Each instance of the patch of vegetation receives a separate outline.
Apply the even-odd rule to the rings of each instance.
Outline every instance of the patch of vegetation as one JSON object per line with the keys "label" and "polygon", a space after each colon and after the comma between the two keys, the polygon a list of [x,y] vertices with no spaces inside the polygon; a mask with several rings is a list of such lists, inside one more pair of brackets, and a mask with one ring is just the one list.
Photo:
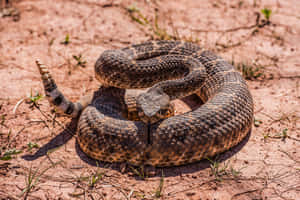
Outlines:
{"label": "patch of vegetation", "polygon": [[[130,16],[132,20],[136,22],[141,25],[145,26],[147,28],[151,31],[151,39],[162,40],[177,40],[179,39],[177,35],[171,34],[169,34],[165,28],[160,27],[158,21],[158,17],[157,10],[155,10],[155,15],[154,20],[151,20],[146,17],[141,11],[139,8],[134,5],[131,5],[126,9]],[[150,22],[153,21],[153,23]]]}
{"label": "patch of vegetation", "polygon": [[289,129],[285,128],[282,130],[283,131],[279,133],[274,137],[277,138],[284,140],[288,137],[288,130]]}
{"label": "patch of vegetation", "polygon": [[145,180],[145,176],[144,167],[142,166],[141,165],[138,169],[132,166],[129,166],[134,174],[138,176],[141,180]]}
{"label": "patch of vegetation", "polygon": [[236,67],[236,69],[240,71],[245,79],[250,80],[264,79],[266,77],[265,74],[264,67],[255,63],[252,64],[252,65],[245,63],[236,63],[233,61],[232,60],[232,65]]}
{"label": "patch of vegetation", "polygon": [[4,152],[6,153],[2,154],[4,155],[0,157],[0,160],[10,160],[14,157],[12,156],[15,155],[22,153],[22,151],[20,150],[18,150],[14,148],[12,149],[10,149]]}
{"label": "patch of vegetation", "polygon": [[36,143],[29,142],[27,145],[28,149],[28,151],[30,151],[34,148],[39,148],[39,145]]}
{"label": "patch of vegetation", "polygon": [[66,45],[68,45],[70,42],[70,38],[69,34],[67,34],[64,39],[61,43],[61,44]]}
{"label": "patch of vegetation", "polygon": [[39,168],[37,168],[34,172],[31,166],[29,172],[25,180],[26,186],[22,191],[20,195],[21,196],[23,196],[25,193],[24,199],[26,199],[28,195],[34,188],[39,182],[41,176],[46,173],[49,169],[55,166],[61,162],[56,162],[58,163],[55,163],[49,167],[48,167],[39,173]]}
{"label": "patch of vegetation", "polygon": [[265,143],[266,141],[270,136],[267,132],[267,134],[263,133],[263,139]]}
{"label": "patch of vegetation", "polygon": [[93,188],[98,181],[102,179],[104,174],[97,171],[97,172],[91,175],[89,179],[89,187]]}
{"label": "patch of vegetation", "polygon": [[33,96],[32,88],[31,91],[27,99],[27,103],[30,104],[31,109],[33,107],[37,107],[39,106],[38,101],[42,99],[44,96],[38,92],[36,92]]}
{"label": "patch of vegetation", "polygon": [[15,22],[20,20],[20,13],[19,9],[18,9],[14,7],[8,6],[3,7],[5,8],[1,8],[2,1],[1,0],[0,7],[0,18],[3,17],[3,18],[6,17],[11,17]]}
{"label": "patch of vegetation", "polygon": [[270,21],[271,13],[272,15],[272,10],[267,8],[265,8],[261,10],[261,12],[264,16],[267,21]]}
{"label": "patch of vegetation", "polygon": [[[292,139],[296,139],[294,138],[289,136],[288,133],[288,129],[286,128],[285,127],[282,131],[274,135],[266,134],[263,135],[265,141],[267,138],[280,139],[283,141],[285,141],[287,138]],[[298,141],[297,138],[296,141]]]}
{"label": "patch of vegetation", "polygon": [[85,68],[86,67],[86,63],[88,63],[84,60],[83,59],[82,54],[77,55],[79,56],[73,55],[73,57],[77,62],[76,66],[79,66]]}
{"label": "patch of vegetation", "polygon": [[159,198],[162,197],[162,193],[164,182],[164,175],[162,171],[162,176],[161,176],[159,185],[155,192],[155,198]]}
{"label": "patch of vegetation", "polygon": [[256,119],[254,119],[254,123],[253,121],[255,127],[258,127],[263,123],[262,120]]}
{"label": "patch of vegetation", "polygon": [[149,32],[147,32],[153,40],[182,40],[188,42],[192,42],[196,43],[200,41],[198,37],[193,37],[192,35],[185,37],[187,36],[180,37],[177,30],[173,27],[171,27],[172,33],[169,33],[166,28],[161,27],[159,24],[158,8],[154,10],[154,19],[148,18],[143,14],[139,8],[134,5],[132,5],[126,8],[127,11],[132,20],[139,24],[147,29],[148,29]]}
{"label": "patch of vegetation", "polygon": [[212,160],[208,158],[206,159],[211,163],[210,166],[211,171],[211,175],[214,176],[215,180],[221,182],[223,176],[231,176],[235,177],[239,176],[241,172],[240,171],[235,169],[231,166],[229,166],[229,163],[231,162],[224,162],[224,163],[222,166],[220,162],[216,160]]}
{"label": "patch of vegetation", "polygon": [[[132,4],[131,6],[127,7],[127,11],[128,11],[132,20],[142,25],[146,25],[150,23],[147,18],[143,15],[138,7],[135,6],[137,5]],[[135,14],[137,15],[134,15]]]}

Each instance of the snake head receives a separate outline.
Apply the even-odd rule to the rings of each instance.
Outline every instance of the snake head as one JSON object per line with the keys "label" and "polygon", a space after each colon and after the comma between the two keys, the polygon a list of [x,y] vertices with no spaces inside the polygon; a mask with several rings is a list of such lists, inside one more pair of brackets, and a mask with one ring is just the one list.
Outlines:
{"label": "snake head", "polygon": [[170,116],[173,111],[173,107],[170,104],[170,97],[165,93],[164,93],[162,89],[154,88],[156,89],[151,89],[145,93],[140,94],[137,98],[137,103],[138,113],[141,120],[146,123],[154,123],[162,119],[164,119]]}

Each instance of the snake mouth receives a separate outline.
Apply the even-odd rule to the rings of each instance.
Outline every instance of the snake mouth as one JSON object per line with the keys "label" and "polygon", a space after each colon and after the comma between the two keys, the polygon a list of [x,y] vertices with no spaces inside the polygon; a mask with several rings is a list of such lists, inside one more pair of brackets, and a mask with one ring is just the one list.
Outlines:
{"label": "snake mouth", "polygon": [[152,124],[156,123],[161,120],[163,120],[156,115],[150,116],[145,115],[144,112],[139,112],[138,115],[139,115],[139,119],[146,124]]}
{"label": "snake mouth", "polygon": [[174,106],[171,104],[166,108],[154,110],[153,108],[153,106],[151,110],[149,110],[143,109],[143,107],[138,109],[138,116],[140,120],[147,124],[153,124],[158,122],[164,119],[174,116],[175,110]]}

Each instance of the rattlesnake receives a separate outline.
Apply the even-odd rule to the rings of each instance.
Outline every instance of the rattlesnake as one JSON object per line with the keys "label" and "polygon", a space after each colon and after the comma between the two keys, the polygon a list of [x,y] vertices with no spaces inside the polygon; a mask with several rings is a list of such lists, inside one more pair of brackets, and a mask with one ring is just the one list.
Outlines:
{"label": "rattlesnake", "polygon": [[[171,166],[195,162],[225,151],[238,144],[247,134],[251,129],[253,118],[253,100],[246,83],[239,72],[235,71],[233,66],[217,55],[192,43],[176,41],[151,41],[116,50],[106,50],[100,56],[95,65],[96,78],[104,85],[87,101],[73,103],[65,98],[58,89],[46,66],[37,62],[43,80],[45,91],[51,103],[55,105],[65,113],[73,117],[80,116],[78,123],[77,140],[80,147],[87,155],[95,159],[107,162],[126,162],[136,165]],[[166,118],[170,105],[170,100],[184,97],[195,92],[204,103],[198,108],[186,113]],[[135,105],[139,120],[133,121],[124,117],[124,109],[132,108],[131,103]],[[125,94],[125,89],[132,88],[149,88],[147,91],[135,97],[127,98]]]}

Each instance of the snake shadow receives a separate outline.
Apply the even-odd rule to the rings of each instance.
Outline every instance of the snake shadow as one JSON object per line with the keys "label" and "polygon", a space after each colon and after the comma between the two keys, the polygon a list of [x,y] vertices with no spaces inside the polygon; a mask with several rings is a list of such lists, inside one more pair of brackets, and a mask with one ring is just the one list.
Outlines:
{"label": "snake shadow", "polygon": [[65,144],[73,137],[76,132],[77,125],[78,119],[72,119],[72,121],[67,125],[65,129],[47,143],[39,148],[34,154],[27,154],[22,156],[23,159],[28,161],[32,161],[44,156],[46,156],[52,150],[54,150],[59,147]]}

